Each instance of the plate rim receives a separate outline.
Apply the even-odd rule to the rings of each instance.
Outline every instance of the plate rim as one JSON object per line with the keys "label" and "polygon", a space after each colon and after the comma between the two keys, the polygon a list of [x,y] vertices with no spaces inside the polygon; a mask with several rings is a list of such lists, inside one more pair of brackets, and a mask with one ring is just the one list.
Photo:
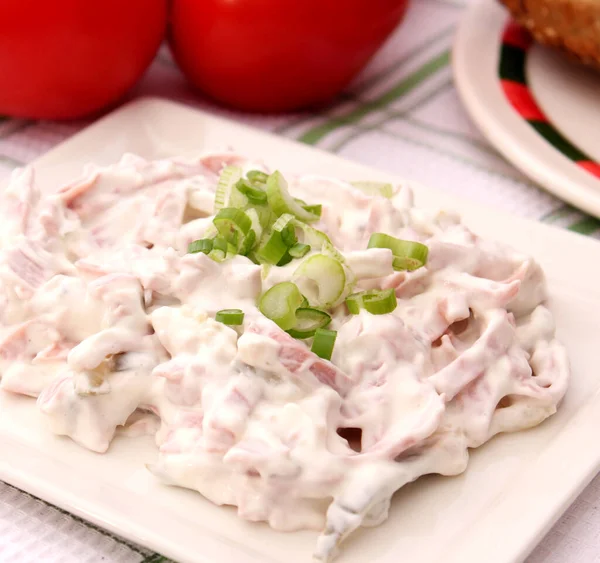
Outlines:
{"label": "plate rim", "polygon": [[509,161],[542,188],[564,201],[582,210],[600,218],[600,180],[575,164],[545,140],[513,109],[501,88],[500,80],[497,73],[502,42],[502,32],[510,18],[508,14],[500,4],[491,0],[475,0],[465,12],[459,25],[452,48],[452,68],[455,85],[466,111],[490,143]]}

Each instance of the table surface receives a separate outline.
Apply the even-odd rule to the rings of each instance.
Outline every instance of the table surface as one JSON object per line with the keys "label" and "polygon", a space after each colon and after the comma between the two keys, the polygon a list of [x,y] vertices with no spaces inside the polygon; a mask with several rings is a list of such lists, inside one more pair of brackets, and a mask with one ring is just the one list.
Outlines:
{"label": "table surface", "polygon": [[[600,238],[600,222],[577,211],[541,190],[504,160],[479,133],[462,107],[452,81],[450,51],[455,29],[469,0],[414,0],[406,20],[353,85],[330,107],[317,113],[299,113],[280,116],[244,115],[220,108],[190,90],[165,48],[161,49],[148,72],[130,96],[155,95],[169,98],[265,129],[373,166],[528,217]],[[0,481],[0,562],[123,563],[148,563],[167,562],[165,558],[110,534]],[[528,559],[526,563],[600,563],[600,480],[599,476],[585,490],[548,534]],[[23,166],[90,123],[86,121],[63,123],[0,118],[0,179],[9,175],[12,169]]]}

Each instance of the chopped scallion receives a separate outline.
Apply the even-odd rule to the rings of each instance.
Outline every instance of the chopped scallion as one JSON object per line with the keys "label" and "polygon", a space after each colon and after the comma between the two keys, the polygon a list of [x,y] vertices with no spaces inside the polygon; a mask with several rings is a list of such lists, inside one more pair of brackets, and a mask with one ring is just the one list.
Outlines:
{"label": "chopped scallion", "polygon": [[208,254],[213,248],[213,239],[200,239],[193,242],[189,244],[188,249],[188,253],[203,253]]}
{"label": "chopped scallion", "polygon": [[348,310],[351,314],[359,314],[362,307],[370,313],[375,315],[388,314],[395,310],[397,303],[396,295],[393,289],[387,289],[385,290],[371,290],[355,293],[346,298],[346,303]]}
{"label": "chopped scallion", "polygon": [[238,250],[239,254],[243,255],[247,255],[254,247],[256,241],[256,237],[255,230],[251,229],[241,243]]}
{"label": "chopped scallion", "polygon": [[425,265],[428,257],[428,247],[420,242],[402,240],[383,233],[375,233],[371,235],[367,248],[387,248],[391,250],[394,256],[393,264],[393,268],[398,271],[406,270],[413,271]]}
{"label": "chopped scallion", "polygon": [[244,317],[244,313],[239,309],[224,309],[216,312],[215,320],[224,324],[234,326],[238,326],[243,324]]}
{"label": "chopped scallion", "polygon": [[331,316],[327,313],[318,309],[307,307],[302,307],[297,309],[296,314],[296,325],[287,331],[293,338],[303,339],[311,337],[315,334],[316,330],[320,328],[324,328],[330,324],[331,320]]}
{"label": "chopped scallion", "polygon": [[286,251],[286,252],[277,264],[278,268],[286,265],[291,262],[293,258],[289,253],[289,251]]}
{"label": "chopped scallion", "polygon": [[295,219],[293,215],[287,213],[280,216],[274,224],[273,227],[273,231],[277,231],[281,233],[282,240],[286,244],[288,248],[294,245],[298,241],[295,231]]}
{"label": "chopped scallion", "polygon": [[320,357],[326,360],[330,360],[331,359],[338,332],[322,328],[318,328],[315,333],[311,351]]}
{"label": "chopped scallion", "polygon": [[285,255],[287,253],[288,247],[285,243],[282,238],[281,232],[276,231],[272,231],[264,242],[260,246],[256,252],[257,258],[262,262],[269,264],[278,264]]}
{"label": "chopped scallion", "polygon": [[256,234],[252,228],[252,220],[246,213],[239,209],[233,208],[222,208],[213,219],[213,223],[222,237],[235,246],[237,251],[241,254],[247,254],[252,248],[256,239]]}
{"label": "chopped scallion", "polygon": [[268,175],[264,172],[257,170],[252,170],[247,173],[247,177],[250,182],[264,184],[268,181]]}
{"label": "chopped scallion", "polygon": [[267,196],[266,192],[262,189],[254,186],[247,180],[242,178],[237,182],[235,186],[237,190],[247,197],[250,203],[259,204],[265,203],[267,200]]}
{"label": "chopped scallion", "polygon": [[288,251],[289,255],[293,258],[301,258],[305,256],[311,249],[311,245],[301,243],[297,243],[290,247]]}
{"label": "chopped scallion", "polygon": [[276,171],[269,176],[266,185],[266,190],[269,204],[273,212],[278,216],[288,213],[307,223],[317,221],[319,217],[313,213],[307,211],[299,204],[295,201],[293,197],[289,194],[287,182],[280,172]]}
{"label": "chopped scallion", "polygon": [[393,196],[393,188],[392,184],[382,182],[362,181],[350,182],[354,187],[359,189],[368,195],[376,195],[384,197],[390,200]]}
{"label": "chopped scallion", "polygon": [[296,323],[296,312],[304,300],[299,288],[294,283],[288,282],[283,282],[273,286],[262,295],[259,302],[259,309],[263,315],[275,322],[278,326],[284,330],[288,330],[294,327]]}
{"label": "chopped scallion", "polygon": [[322,206],[321,204],[317,204],[315,205],[302,205],[305,211],[309,212],[318,217],[321,217],[322,211]]}
{"label": "chopped scallion", "polygon": [[218,236],[213,239],[213,246],[212,250],[208,254],[208,256],[215,261],[220,262],[224,261],[229,250],[231,250],[226,239],[224,237]]}
{"label": "chopped scallion", "polygon": [[344,290],[346,282],[346,275],[343,267],[339,260],[323,254],[315,254],[305,259],[296,269],[293,275],[293,280],[307,298],[312,306],[320,308],[328,307],[335,303],[340,297]]}
{"label": "chopped scallion", "polygon": [[[242,172],[241,168],[233,166],[227,166],[222,171],[217,184],[215,197],[214,208],[215,212],[216,212],[225,207],[231,206],[234,207],[242,207],[242,201],[236,201],[235,203],[230,201],[234,186],[242,176]],[[246,198],[239,191],[240,198]]]}

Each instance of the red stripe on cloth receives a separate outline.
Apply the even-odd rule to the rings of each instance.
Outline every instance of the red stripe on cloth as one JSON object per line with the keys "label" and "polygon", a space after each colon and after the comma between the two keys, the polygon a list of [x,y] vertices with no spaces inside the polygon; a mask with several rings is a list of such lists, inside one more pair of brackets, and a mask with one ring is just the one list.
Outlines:
{"label": "red stripe on cloth", "polygon": [[507,25],[504,30],[502,38],[503,43],[525,50],[527,50],[531,45],[533,40],[529,32],[515,22],[511,20]]}
{"label": "red stripe on cloth", "polygon": [[600,178],[600,164],[592,161],[578,161],[577,164],[588,172],[597,177]]}
{"label": "red stripe on cloth", "polygon": [[546,117],[531,94],[527,86],[513,81],[505,80],[501,80],[502,89],[507,98],[516,111],[526,120],[548,121]]}

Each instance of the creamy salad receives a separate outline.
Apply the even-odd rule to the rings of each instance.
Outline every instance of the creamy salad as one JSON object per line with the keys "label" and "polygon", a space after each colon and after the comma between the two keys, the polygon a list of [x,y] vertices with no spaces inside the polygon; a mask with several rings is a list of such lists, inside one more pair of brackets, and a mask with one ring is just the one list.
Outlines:
{"label": "creamy salad", "polygon": [[542,271],[533,259],[501,244],[477,237],[451,212],[415,209],[410,188],[309,175],[288,177],[234,153],[214,153],[192,160],[175,159],[150,161],[129,154],[110,167],[89,166],[80,179],[42,198],[31,169],[16,171],[2,197],[0,272],[0,386],[4,391],[35,397],[50,429],[95,452],[106,452],[116,434],[155,434],[158,454],[149,470],[166,483],[195,490],[214,503],[236,506],[240,518],[266,522],[277,531],[320,530],[313,559],[330,562],[342,541],[359,526],[375,526],[386,520],[393,492],[424,474],[456,475],[467,469],[468,449],[478,447],[498,433],[532,428],[554,413],[567,388],[569,369],[564,347],[555,340],[553,316],[544,305],[546,290]]}

